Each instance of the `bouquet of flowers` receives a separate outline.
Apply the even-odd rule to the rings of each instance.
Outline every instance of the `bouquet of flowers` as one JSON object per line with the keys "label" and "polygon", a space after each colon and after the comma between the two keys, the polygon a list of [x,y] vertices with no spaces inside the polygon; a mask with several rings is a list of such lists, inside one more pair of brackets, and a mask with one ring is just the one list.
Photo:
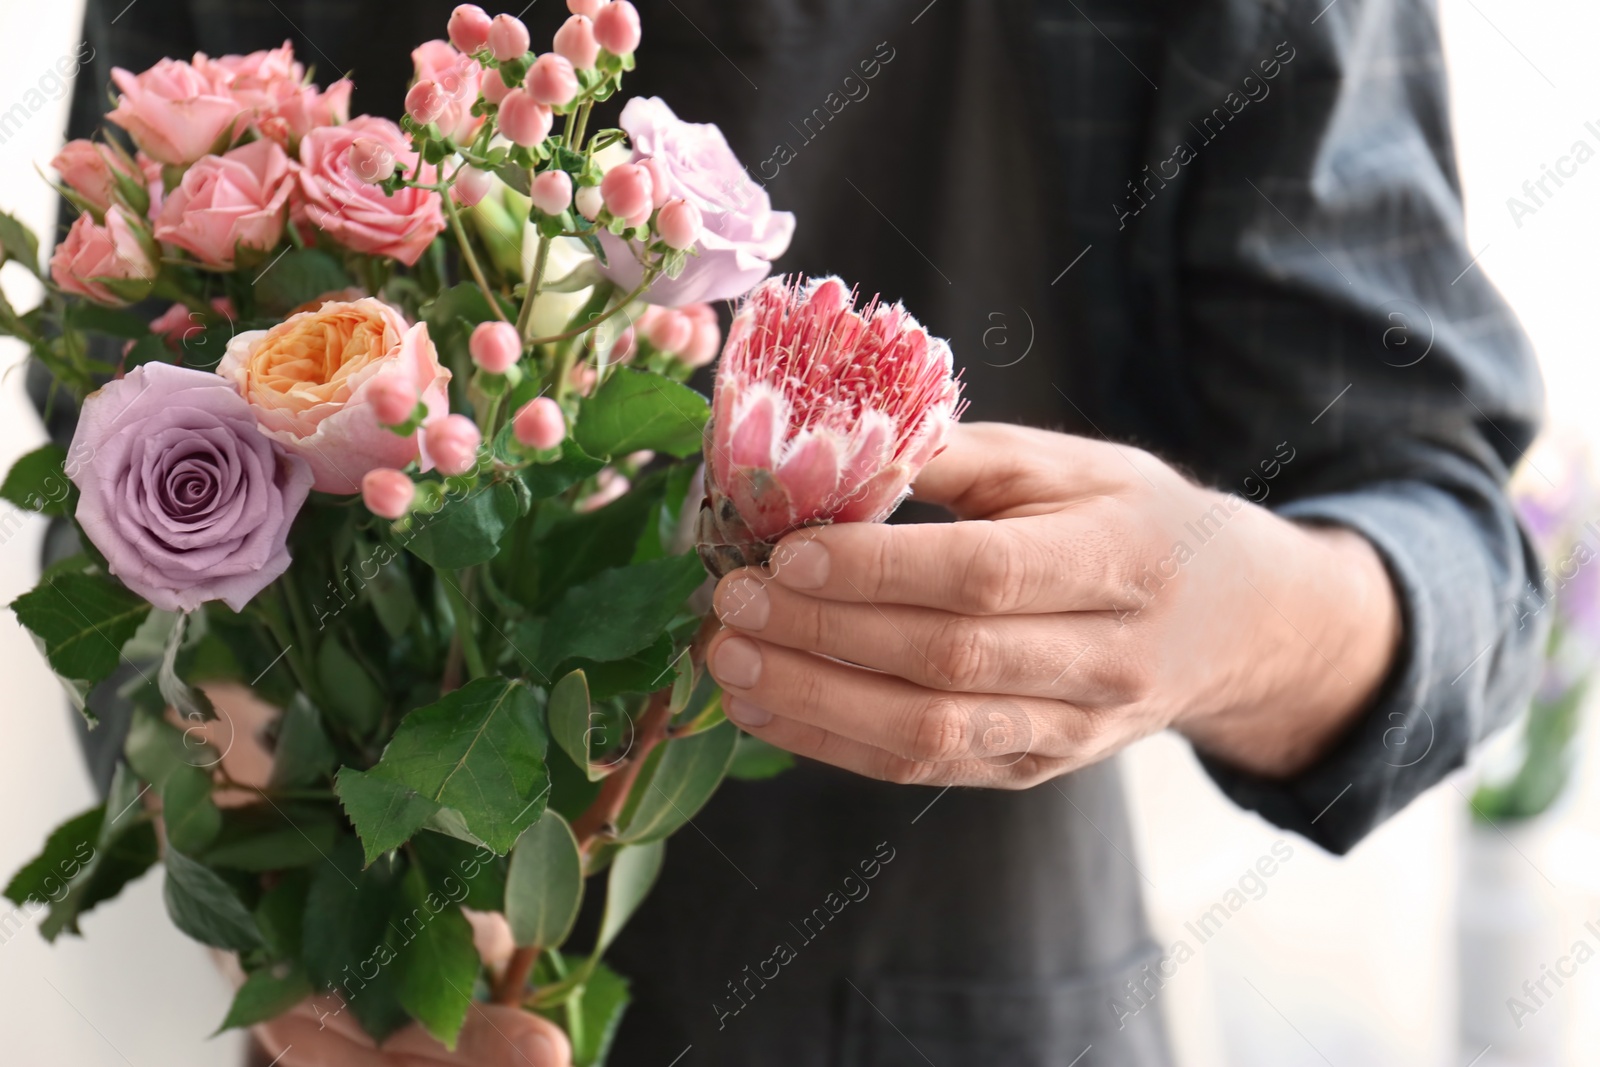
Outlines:
{"label": "bouquet of flowers", "polygon": [[[773,774],[785,761],[728,723],[696,653],[708,633],[706,571],[765,562],[777,537],[812,523],[885,518],[960,412],[950,353],[897,305],[862,308],[840,281],[764,280],[794,227],[740,167],[716,127],[681,122],[661,99],[629,100],[616,128],[599,128],[597,108],[618,93],[642,36],[628,0],[568,0],[572,14],[541,55],[519,19],[459,6],[443,39],[420,44],[402,122],[348,114],[350,81],[318,89],[290,49],[162,62],[141,74],[115,70],[114,133],[66,145],[52,164],[79,215],[42,270],[36,237],[0,215],[0,249],[44,282],[44,303],[22,314],[0,296],[0,331],[20,339],[82,412],[69,448],[51,444],[18,460],[0,490],[9,502],[74,525],[82,545],[11,606],[91,723],[103,700],[131,703],[132,721],[106,802],[64,823],[5,890],[52,939],[160,861],[172,922],[195,940],[236,954],[245,976],[224,1026],[250,1026],[316,993],[332,993],[378,1041],[412,1019],[452,1046],[475,997],[543,1012],[568,1030],[578,1064],[600,1063],[629,995],[603,958],[661,869],[665,839],[699,811],[725,776]],[[206,695],[231,681],[280,711],[265,735],[270,780],[235,779],[225,759],[244,731]],[[589,880],[605,895],[599,928],[568,944]],[[516,947],[485,963],[473,940],[486,915]],[[713,405],[684,383],[723,351]],[[742,298],[724,347],[713,302]]]}

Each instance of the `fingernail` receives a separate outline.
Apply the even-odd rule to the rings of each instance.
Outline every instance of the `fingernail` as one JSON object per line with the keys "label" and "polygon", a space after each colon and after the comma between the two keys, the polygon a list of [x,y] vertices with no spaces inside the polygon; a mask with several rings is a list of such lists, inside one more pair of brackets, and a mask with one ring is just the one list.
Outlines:
{"label": "fingernail", "polygon": [[746,689],[753,687],[760,679],[762,668],[761,652],[755,642],[743,638],[735,637],[723,642],[714,655],[712,665],[713,672],[719,682],[735,688]]}
{"label": "fingernail", "polygon": [[769,723],[773,717],[772,713],[756,705],[737,697],[730,697],[725,704],[724,710],[727,717],[738,725],[750,727],[760,727]]}
{"label": "fingernail", "polygon": [[770,614],[770,599],[763,582],[747,577],[740,577],[724,583],[717,590],[715,604],[718,616],[726,624],[748,631],[760,631],[767,625]]}
{"label": "fingernail", "polygon": [[828,578],[830,566],[829,554],[824,546],[813,539],[782,545],[774,554],[771,562],[775,578],[787,587],[799,589],[819,589]]}
{"label": "fingernail", "polygon": [[560,1061],[554,1044],[542,1034],[533,1033],[523,1036],[520,1042],[522,1056],[536,1067],[560,1067]]}

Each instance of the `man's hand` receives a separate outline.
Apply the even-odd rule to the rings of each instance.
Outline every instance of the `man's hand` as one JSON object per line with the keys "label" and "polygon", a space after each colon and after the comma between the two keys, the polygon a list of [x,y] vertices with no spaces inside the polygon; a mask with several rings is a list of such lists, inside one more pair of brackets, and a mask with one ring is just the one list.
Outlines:
{"label": "man's hand", "polygon": [[1105,757],[1133,741],[1173,725],[1214,756],[1256,773],[1284,777],[1313,763],[1371,701],[1388,672],[1401,638],[1398,601],[1381,560],[1367,540],[1349,530],[1297,525],[1236,497],[1196,486],[1147,452],[1060,434],[996,424],[958,426],[949,447],[916,480],[916,499],[946,505],[966,522],[918,525],[843,524],[799,531],[781,541],[768,568],[730,573],[718,584],[714,606],[726,627],[708,646],[709,669],[728,695],[726,714],[750,732],[782,748],[876,778],[905,783],[1025,788]]}

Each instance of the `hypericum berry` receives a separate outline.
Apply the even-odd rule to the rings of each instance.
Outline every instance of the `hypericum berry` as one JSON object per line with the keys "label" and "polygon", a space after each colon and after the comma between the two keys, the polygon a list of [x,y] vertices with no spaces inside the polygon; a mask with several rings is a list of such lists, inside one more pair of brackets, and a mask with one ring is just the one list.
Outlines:
{"label": "hypericum berry", "polygon": [[458,202],[470,207],[480,202],[493,187],[494,179],[492,174],[470,166],[464,166],[455,173],[451,188],[453,195]]}
{"label": "hypericum berry", "polygon": [[361,181],[371,184],[379,184],[393,175],[397,165],[397,159],[393,150],[378,139],[367,137],[358,137],[352,142],[349,152],[349,162],[351,169]]}
{"label": "hypericum berry", "polygon": [[362,480],[362,494],[363,502],[370,512],[382,518],[393,520],[401,518],[409,509],[415,495],[415,486],[411,478],[399,470],[388,468],[376,468],[364,473]]}
{"label": "hypericum berry", "polygon": [[492,24],[490,17],[481,7],[471,4],[461,4],[454,9],[448,20],[447,30],[450,41],[458,50],[468,54],[475,53],[487,44]]}
{"label": "hypericum berry", "polygon": [[463,475],[474,468],[482,435],[472,419],[460,414],[450,414],[430,422],[424,427],[423,444],[427,454],[439,471],[447,476]]}
{"label": "hypericum berry", "polygon": [[652,204],[654,208],[660,208],[671,196],[671,187],[666,169],[654,156],[637,159],[637,165],[641,166],[649,173],[652,183]]}
{"label": "hypericum berry", "polygon": [[519,442],[528,447],[541,450],[553,448],[561,443],[566,433],[565,418],[559,405],[552,398],[540,396],[530,401],[517,412],[513,420],[513,433]]}
{"label": "hypericum berry", "polygon": [[576,96],[579,86],[573,65],[565,56],[552,52],[538,57],[529,70],[524,83],[528,92],[539,102],[554,106],[564,106]]}
{"label": "hypericum berry", "polygon": [[367,393],[378,422],[391,426],[406,423],[411,417],[419,401],[419,395],[414,383],[402,375],[390,373],[379,376],[372,381]]}
{"label": "hypericum berry", "polygon": [[684,199],[675,199],[669,201],[661,207],[657,217],[657,230],[662,240],[671,248],[682,250],[692,247],[698,240],[703,230],[703,219],[700,208]]}
{"label": "hypericum berry", "polygon": [[480,92],[484,99],[490,103],[497,105],[501,103],[510,90],[501,77],[499,71],[491,68],[483,72],[480,84]]}
{"label": "hypericum berry", "polygon": [[487,40],[488,45],[495,59],[500,62],[506,62],[520,58],[529,51],[531,40],[527,27],[520,19],[508,14],[499,14],[493,18]]}
{"label": "hypericum berry", "polygon": [[558,215],[567,210],[573,199],[573,188],[570,176],[567,172],[560,170],[547,170],[537,175],[530,184],[530,198],[534,206],[544,213],[550,215]]}
{"label": "hypericum berry", "polygon": [[553,50],[564,57],[577,69],[593,68],[597,59],[600,47],[595,37],[592,19],[581,14],[574,14],[565,21],[553,37]]}
{"label": "hypericum berry", "polygon": [[485,372],[493,374],[503,374],[520,360],[522,352],[521,340],[515,327],[508,323],[497,321],[490,321],[479,324],[469,337],[469,353],[474,363]]}
{"label": "hypericum berry", "polygon": [[605,0],[566,0],[569,11],[576,15],[581,15],[593,19],[605,4]]}
{"label": "hypericum berry", "polygon": [[513,142],[523,147],[533,147],[543,142],[550,132],[553,122],[553,113],[548,106],[538,101],[524,89],[519,88],[510,90],[499,106],[498,120],[500,131]]}
{"label": "hypericum berry", "polygon": [[431,80],[421,80],[411,87],[405,98],[405,108],[408,115],[419,125],[425,126],[437,120],[443,113],[449,104],[449,97],[436,82]]}
{"label": "hypericum berry", "polygon": [[606,207],[614,216],[625,218],[649,211],[652,206],[653,183],[648,170],[636,164],[619,164],[606,173],[599,187]]}
{"label": "hypericum berry", "polygon": [[694,325],[693,337],[678,357],[681,362],[696,368],[710,364],[716,357],[720,349],[722,337],[716,313],[709,303],[695,303],[679,309]]}
{"label": "hypericum berry", "polygon": [[602,48],[615,55],[625,55],[637,49],[642,37],[639,15],[634,5],[626,0],[613,0],[603,6],[594,17],[596,37]]}
{"label": "hypericum berry", "polygon": [[675,309],[663,309],[649,321],[646,331],[646,335],[654,347],[666,354],[676,354],[688,346],[693,336],[693,323],[686,315]]}
{"label": "hypericum berry", "polygon": [[577,189],[573,199],[574,205],[582,216],[589,221],[596,220],[605,205],[600,186],[582,186]]}

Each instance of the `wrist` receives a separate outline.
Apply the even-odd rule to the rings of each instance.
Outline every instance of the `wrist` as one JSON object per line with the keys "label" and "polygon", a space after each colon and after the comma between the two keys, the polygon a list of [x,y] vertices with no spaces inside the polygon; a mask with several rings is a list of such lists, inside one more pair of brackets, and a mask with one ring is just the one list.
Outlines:
{"label": "wrist", "polygon": [[1241,553],[1240,616],[1248,620],[1238,654],[1253,661],[1240,675],[1247,680],[1229,700],[1203,710],[1177,726],[1198,748],[1241,769],[1271,777],[1286,777],[1302,771],[1327,752],[1374,702],[1390,673],[1401,644],[1402,622],[1398,595],[1381,557],[1367,538],[1345,527],[1293,523],[1255,505],[1248,505],[1246,551]]}

